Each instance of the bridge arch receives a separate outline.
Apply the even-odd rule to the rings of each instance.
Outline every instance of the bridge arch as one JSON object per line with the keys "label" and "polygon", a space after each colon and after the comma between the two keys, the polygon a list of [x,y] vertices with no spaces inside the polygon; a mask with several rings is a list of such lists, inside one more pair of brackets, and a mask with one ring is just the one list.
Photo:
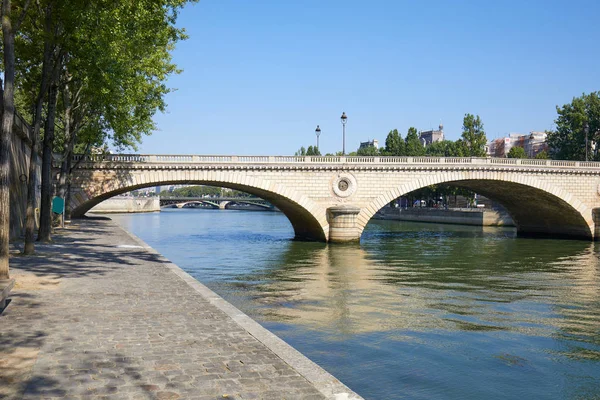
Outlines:
{"label": "bridge arch", "polygon": [[[144,175],[143,182],[137,182],[134,176],[127,174],[114,174],[113,179],[103,179],[101,184],[93,184],[82,186],[72,194],[71,207],[73,217],[81,217],[94,206],[111,197],[131,191],[148,187],[179,184],[206,185],[229,188],[252,194],[265,200],[272,204],[285,214],[292,225],[296,239],[309,240],[327,241],[329,234],[329,225],[327,219],[326,209],[312,200],[306,195],[298,192],[294,189],[278,183],[256,177],[244,176],[233,171],[228,173],[224,171],[203,171],[202,177],[195,177],[193,171],[184,178],[169,177],[167,173],[154,171]],[[82,177],[82,181],[93,182],[89,177]]]}
{"label": "bridge arch", "polygon": [[358,229],[361,233],[375,213],[395,199],[414,191],[436,184],[446,184],[465,188],[485,196],[501,204],[511,216],[516,225],[518,234],[529,235],[594,239],[595,226],[591,209],[570,193],[546,181],[540,181],[522,174],[506,172],[498,173],[483,171],[457,171],[440,173],[412,181],[397,188],[390,190],[374,199],[368,207],[363,208],[357,217]]}

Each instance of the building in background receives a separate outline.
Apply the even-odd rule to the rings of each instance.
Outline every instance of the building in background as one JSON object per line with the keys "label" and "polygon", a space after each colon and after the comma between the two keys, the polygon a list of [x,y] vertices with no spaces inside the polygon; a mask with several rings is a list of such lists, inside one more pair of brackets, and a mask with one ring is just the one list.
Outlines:
{"label": "building in background", "polygon": [[443,141],[444,139],[443,125],[441,123],[439,126],[439,130],[419,131],[419,138],[425,147],[435,142]]}
{"label": "building in background", "polygon": [[539,132],[533,131],[528,134],[524,134],[512,133],[505,137],[493,140],[488,145],[488,155],[494,157],[505,158],[512,147],[517,146],[522,147],[529,158],[533,158],[542,151],[548,150],[548,146],[546,142],[547,136],[546,132]]}
{"label": "building in background", "polygon": [[524,149],[529,158],[534,158],[538,154],[543,151],[548,151],[547,136],[547,132],[541,132],[531,131],[528,140],[526,140]]}
{"label": "building in background", "polygon": [[379,149],[379,145],[378,140],[374,139],[373,140],[365,142],[360,142],[359,150],[368,148],[373,147],[378,150]]}

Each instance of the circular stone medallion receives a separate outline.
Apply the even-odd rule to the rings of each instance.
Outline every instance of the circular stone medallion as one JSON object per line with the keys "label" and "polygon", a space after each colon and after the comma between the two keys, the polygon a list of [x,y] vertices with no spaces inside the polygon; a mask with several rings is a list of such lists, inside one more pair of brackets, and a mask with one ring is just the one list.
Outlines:
{"label": "circular stone medallion", "polygon": [[352,174],[346,173],[340,173],[333,178],[332,184],[332,188],[335,195],[339,197],[349,197],[355,192],[357,187],[356,180]]}

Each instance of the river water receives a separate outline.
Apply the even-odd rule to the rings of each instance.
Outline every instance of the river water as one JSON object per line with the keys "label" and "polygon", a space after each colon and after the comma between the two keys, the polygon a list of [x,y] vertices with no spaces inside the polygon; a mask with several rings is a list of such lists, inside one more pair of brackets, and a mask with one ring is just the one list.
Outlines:
{"label": "river water", "polygon": [[359,245],[334,245],[293,241],[293,229],[283,213],[185,209],[167,209],[159,213],[112,216],[117,222],[348,385],[367,399],[600,399],[600,245],[582,241],[550,240],[516,238],[512,229],[375,221],[370,222]]}

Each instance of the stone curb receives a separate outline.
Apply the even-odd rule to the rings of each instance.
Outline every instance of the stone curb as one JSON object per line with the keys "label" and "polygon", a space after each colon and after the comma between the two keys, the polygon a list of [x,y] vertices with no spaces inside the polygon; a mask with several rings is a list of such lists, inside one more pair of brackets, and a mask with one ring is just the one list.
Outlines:
{"label": "stone curb", "polygon": [[333,376],[290,345],[265,328],[201,283],[135,235],[111,220],[111,224],[123,231],[147,251],[156,255],[161,262],[172,272],[179,277],[209,302],[227,315],[240,326],[301,375],[326,397],[330,400],[365,400]]}

